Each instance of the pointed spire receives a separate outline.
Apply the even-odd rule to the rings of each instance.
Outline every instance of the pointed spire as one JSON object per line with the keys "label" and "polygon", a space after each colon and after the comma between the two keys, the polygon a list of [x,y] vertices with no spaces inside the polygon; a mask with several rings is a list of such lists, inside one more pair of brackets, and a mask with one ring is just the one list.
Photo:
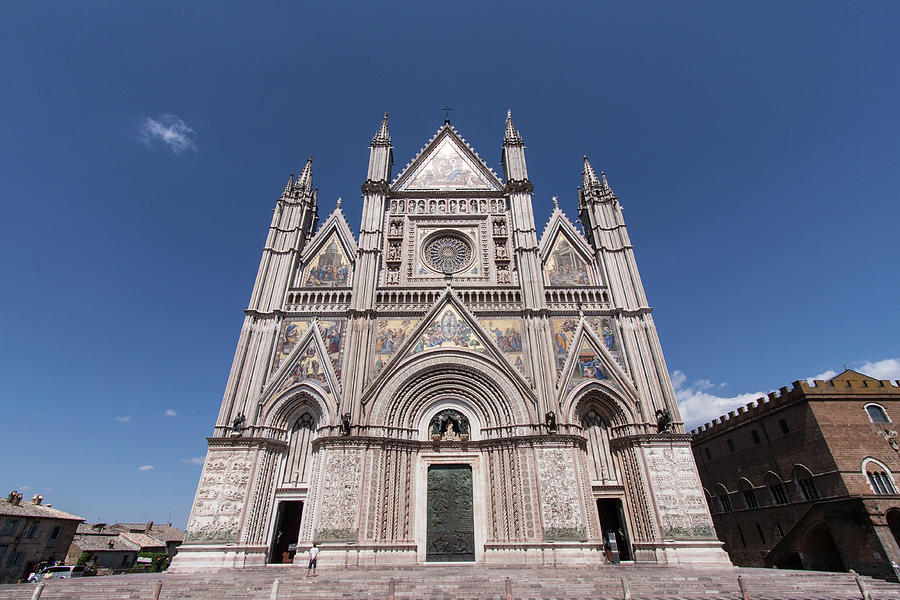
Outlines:
{"label": "pointed spire", "polygon": [[607,194],[614,196],[614,192],[611,189],[608,182],[606,177],[605,172],[601,172],[601,181],[602,191]]}
{"label": "pointed spire", "polygon": [[385,111],[382,122],[378,131],[373,138],[371,146],[375,146],[379,145],[390,146],[391,141],[388,126],[388,113]]}
{"label": "pointed spire", "polygon": [[586,155],[584,155],[583,180],[585,192],[592,186],[600,186],[601,184],[597,176]]}
{"label": "pointed spire", "polygon": [[295,174],[291,173],[288,180],[286,184],[282,195],[283,197],[288,196],[293,186],[293,179],[294,175]]}
{"label": "pointed spire", "polygon": [[504,140],[504,144],[521,144],[523,141],[519,133],[515,127],[511,115],[511,110],[508,109],[506,123]]}
{"label": "pointed spire", "polygon": [[552,200],[554,208],[555,209],[559,209],[558,199],[557,196],[552,196]]}
{"label": "pointed spire", "polygon": [[293,187],[301,188],[301,191],[308,193],[312,191],[312,174],[311,170],[312,154],[308,158],[306,163],[296,181]]}
{"label": "pointed spire", "polygon": [[336,205],[336,209],[339,210],[341,209],[342,199],[340,196],[337,200]]}

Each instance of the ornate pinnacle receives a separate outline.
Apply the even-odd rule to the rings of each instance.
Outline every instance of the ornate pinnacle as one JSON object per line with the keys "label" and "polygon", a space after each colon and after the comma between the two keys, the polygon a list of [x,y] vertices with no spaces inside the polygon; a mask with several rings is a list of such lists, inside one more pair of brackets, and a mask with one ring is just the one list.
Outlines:
{"label": "ornate pinnacle", "polygon": [[601,184],[597,176],[586,155],[584,155],[583,180],[585,191],[594,186],[600,186]]}
{"label": "ornate pinnacle", "polygon": [[603,194],[607,195],[611,197],[616,197],[610,186],[608,182],[606,177],[605,172],[601,172],[601,189]]}
{"label": "ornate pinnacle", "polygon": [[291,173],[288,179],[283,192],[283,196],[287,196],[291,190],[293,186],[293,179],[294,175],[295,174]]}
{"label": "ornate pinnacle", "polygon": [[558,209],[559,208],[557,196],[552,196],[552,200],[554,208],[554,209]]}
{"label": "ornate pinnacle", "polygon": [[511,110],[507,110],[507,114],[506,125],[505,129],[504,144],[521,144],[523,141],[512,120],[511,114]]}
{"label": "ornate pinnacle", "polygon": [[294,187],[302,188],[300,190],[307,193],[312,191],[312,175],[311,170],[312,154],[308,158],[306,163],[296,181]]}
{"label": "ornate pinnacle", "polygon": [[343,198],[339,197],[336,202],[336,209],[341,209],[342,199]]}
{"label": "ornate pinnacle", "polygon": [[385,111],[382,122],[378,131],[373,138],[372,143],[373,146],[383,145],[390,146],[390,136],[388,126],[388,113]]}

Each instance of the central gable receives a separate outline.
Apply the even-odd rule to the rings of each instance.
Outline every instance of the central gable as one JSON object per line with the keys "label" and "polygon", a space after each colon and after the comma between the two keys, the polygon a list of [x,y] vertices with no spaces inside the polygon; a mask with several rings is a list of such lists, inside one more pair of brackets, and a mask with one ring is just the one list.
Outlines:
{"label": "central gable", "polygon": [[502,191],[502,184],[496,176],[468,145],[455,132],[449,125],[445,125],[431,141],[405,169],[396,180],[395,191]]}

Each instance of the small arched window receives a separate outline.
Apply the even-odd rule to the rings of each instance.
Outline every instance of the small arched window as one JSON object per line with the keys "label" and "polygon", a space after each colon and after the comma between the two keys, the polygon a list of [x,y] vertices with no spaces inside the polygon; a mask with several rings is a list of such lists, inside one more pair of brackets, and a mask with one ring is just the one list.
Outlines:
{"label": "small arched window", "polygon": [[886,423],[891,422],[883,407],[877,404],[872,403],[865,405],[865,409],[870,419],[874,423]]}
{"label": "small arched window", "polygon": [[883,465],[873,459],[867,459],[863,464],[863,470],[868,482],[874,493],[880,495],[893,494],[897,493],[892,477],[888,469]]}
{"label": "small arched window", "polygon": [[793,479],[804,500],[809,501],[819,499],[819,494],[814,482],[812,473],[805,467],[801,465],[795,465],[793,472]]}
{"label": "small arched window", "polygon": [[771,472],[766,474],[766,484],[769,489],[772,498],[773,504],[778,505],[789,504],[789,499],[782,481],[778,476]]}
{"label": "small arched window", "polygon": [[742,493],[744,500],[747,509],[754,509],[759,508],[759,504],[753,486],[746,478],[742,478],[739,483],[739,488]]}
{"label": "small arched window", "polygon": [[723,484],[719,484],[716,489],[718,495],[719,503],[723,512],[733,512],[733,507],[729,493]]}

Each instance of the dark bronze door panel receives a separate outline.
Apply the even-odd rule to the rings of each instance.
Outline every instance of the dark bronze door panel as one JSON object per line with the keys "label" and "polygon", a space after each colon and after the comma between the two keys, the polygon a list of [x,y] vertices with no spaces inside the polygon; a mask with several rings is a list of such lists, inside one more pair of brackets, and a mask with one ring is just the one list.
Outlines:
{"label": "dark bronze door panel", "polygon": [[472,468],[467,465],[435,465],[428,468],[427,503],[427,528],[426,561],[475,561],[472,477]]}

